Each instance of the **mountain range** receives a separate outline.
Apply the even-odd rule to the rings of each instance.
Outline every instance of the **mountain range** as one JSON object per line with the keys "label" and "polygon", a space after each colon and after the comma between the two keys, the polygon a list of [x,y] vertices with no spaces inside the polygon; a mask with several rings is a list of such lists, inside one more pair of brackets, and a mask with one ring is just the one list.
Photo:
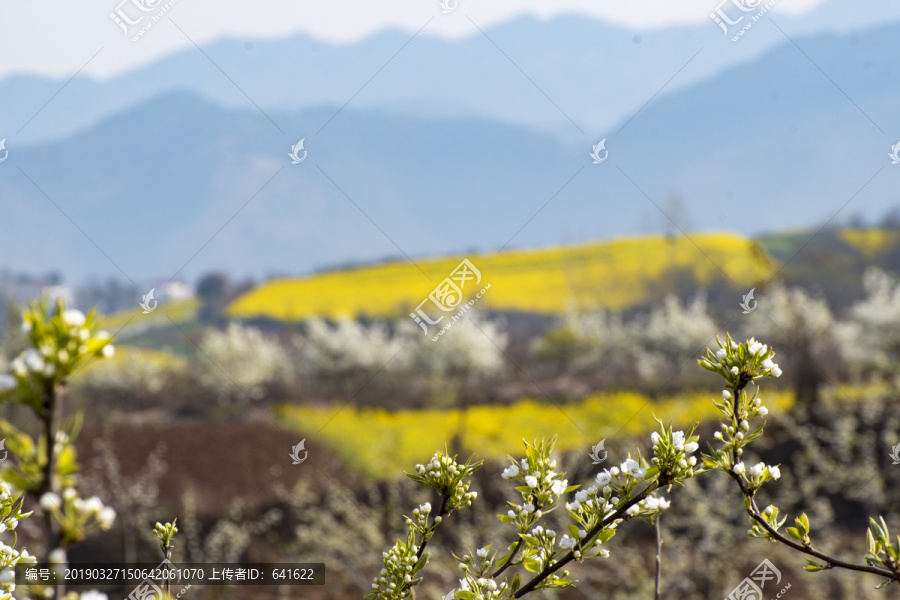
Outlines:
{"label": "mountain range", "polygon": [[[545,23],[526,18],[457,42],[417,37],[368,84],[359,89],[410,36],[388,32],[348,47],[327,46],[302,36],[269,42],[221,41],[205,51],[229,76],[225,77],[200,52],[183,53],[107,82],[75,79],[6,144],[10,157],[0,165],[0,208],[5,226],[0,242],[0,265],[37,273],[57,269],[71,278],[114,275],[138,282],[161,276],[195,276],[211,268],[258,276],[307,273],[324,266],[467,251],[542,246],[660,230],[732,230],[745,234],[815,225],[857,214],[873,219],[897,204],[900,169],[887,155],[900,138],[900,69],[892,58],[900,24],[891,22],[863,32],[787,37],[770,22],[754,28],[738,44],[722,38],[717,27],[674,29],[639,35],[599,23],[563,18]],[[3,131],[20,129],[34,111],[35,99],[52,95],[54,82],[19,76],[0,81]],[[609,156],[597,165],[588,154],[602,139]],[[302,138],[306,159],[293,165],[289,152]]]}

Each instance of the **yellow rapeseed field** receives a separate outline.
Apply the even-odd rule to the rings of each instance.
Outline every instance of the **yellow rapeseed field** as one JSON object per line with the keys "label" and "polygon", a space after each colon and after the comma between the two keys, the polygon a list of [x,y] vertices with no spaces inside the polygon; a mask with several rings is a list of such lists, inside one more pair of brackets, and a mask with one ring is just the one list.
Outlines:
{"label": "yellow rapeseed field", "polygon": [[[624,238],[604,242],[564,247],[416,260],[417,266],[409,262],[393,262],[293,279],[273,280],[238,298],[228,308],[229,315],[236,318],[265,317],[293,321],[318,316],[333,318],[348,317],[398,317],[410,313],[466,257],[482,272],[478,289],[489,283],[491,287],[478,304],[494,310],[517,311],[550,314],[563,312],[571,308],[581,309],[599,307],[616,310],[652,301],[654,285],[670,269],[688,269],[702,285],[722,276],[723,271],[735,283],[748,288],[771,275],[774,266],[759,245],[749,238],[729,233],[702,233],[668,239],[660,236]],[[468,300],[473,287],[466,287],[464,294]]]}
{"label": "yellow rapeseed field", "polygon": [[[322,442],[346,464],[377,478],[392,478],[404,471],[411,472],[415,464],[426,462],[436,450],[443,449],[463,425],[463,446],[477,450],[478,458],[501,458],[522,453],[522,439],[548,438],[558,434],[557,448],[562,451],[583,451],[586,456],[592,446],[605,439],[605,447],[615,465],[624,460],[628,451],[627,438],[646,435],[656,427],[654,415],[678,428],[686,428],[695,420],[714,423],[721,415],[712,402],[716,394],[704,392],[651,401],[639,394],[628,392],[614,392],[590,396],[582,401],[556,405],[526,399],[509,406],[480,406],[471,409],[463,416],[459,410],[409,410],[396,412],[374,409],[304,407],[284,404],[277,412],[283,424],[308,437],[307,449]],[[787,411],[793,404],[792,393],[772,391],[761,395],[771,414]]]}
{"label": "yellow rapeseed field", "polygon": [[900,239],[900,232],[889,230],[873,228],[867,229],[846,229],[839,232],[840,239],[849,244],[861,252],[865,257],[869,258],[882,251],[897,244]]}

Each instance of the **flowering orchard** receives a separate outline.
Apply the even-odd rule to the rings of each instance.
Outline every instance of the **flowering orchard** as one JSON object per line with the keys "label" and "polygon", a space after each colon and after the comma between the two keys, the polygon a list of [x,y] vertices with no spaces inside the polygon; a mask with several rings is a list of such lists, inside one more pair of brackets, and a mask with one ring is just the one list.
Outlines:
{"label": "flowering orchard", "polygon": [[[689,479],[716,471],[726,474],[739,488],[750,523],[749,535],[776,542],[807,556],[807,572],[839,568],[876,575],[882,586],[900,582],[900,535],[893,543],[884,520],[871,520],[866,536],[867,550],[864,564],[842,561],[813,546],[810,521],[804,512],[794,518],[794,526],[783,528],[786,519],[773,504],[760,511],[756,501],[757,492],[766,484],[781,478],[780,466],[762,463],[746,466],[741,458],[748,446],[762,436],[768,411],[759,395],[759,381],[780,376],[782,371],[774,361],[774,351],[754,339],[739,344],[728,335],[723,343],[717,338],[717,349],[698,361],[701,367],[725,379],[721,399],[713,402],[725,418],[699,460],[694,454],[701,448],[696,423],[686,431],[675,431],[659,422],[659,429],[651,434],[649,460],[638,449],[621,464],[601,471],[589,486],[571,485],[551,457],[555,440],[525,444],[525,458],[511,459],[499,477],[514,485],[516,499],[507,501],[509,511],[496,517],[510,528],[506,543],[497,551],[494,542],[458,557],[459,585],[447,596],[461,600],[505,599],[520,598],[535,590],[575,586],[567,565],[591,558],[607,559],[616,552],[610,543],[622,522],[642,518],[658,526],[660,513],[672,503],[658,493],[684,486]],[[469,490],[469,477],[483,465],[469,460],[464,466],[443,452],[437,452],[427,465],[417,465],[411,480],[434,489],[442,500],[433,517],[431,503],[420,505],[406,521],[408,534],[383,555],[383,566],[366,598],[373,600],[394,600],[409,597],[420,582],[431,555],[425,549],[438,528],[447,525],[452,512],[469,508],[478,496]],[[567,532],[561,536],[540,524],[545,515],[563,508],[568,516]],[[656,598],[660,592],[662,559],[660,541],[657,536]]]}

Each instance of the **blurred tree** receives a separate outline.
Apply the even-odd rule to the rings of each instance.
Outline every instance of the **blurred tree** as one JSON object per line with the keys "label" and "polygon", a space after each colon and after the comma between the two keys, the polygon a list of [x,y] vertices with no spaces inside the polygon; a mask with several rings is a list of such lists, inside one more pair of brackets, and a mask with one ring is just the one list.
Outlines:
{"label": "blurred tree", "polygon": [[221,273],[207,273],[198,280],[196,287],[196,293],[200,301],[200,307],[198,311],[198,320],[205,322],[216,322],[221,321],[226,307],[230,298],[230,285],[228,276]]}

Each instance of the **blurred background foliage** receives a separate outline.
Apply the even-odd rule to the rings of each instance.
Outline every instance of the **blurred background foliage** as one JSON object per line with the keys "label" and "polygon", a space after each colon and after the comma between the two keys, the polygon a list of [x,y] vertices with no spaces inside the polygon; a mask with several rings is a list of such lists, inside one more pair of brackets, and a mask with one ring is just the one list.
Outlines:
{"label": "blurred background foliage", "polygon": [[[464,457],[472,453],[488,462],[474,480],[479,499],[470,510],[455,514],[434,545],[434,563],[418,597],[439,599],[457,585],[451,551],[509,542],[509,532],[495,519],[509,490],[499,476],[505,454],[519,455],[521,440],[558,435],[557,458],[573,483],[585,483],[597,472],[587,453],[601,439],[613,464],[636,446],[646,449],[654,415],[681,428],[699,419],[701,440],[715,431],[718,382],[695,363],[717,333],[756,338],[774,347],[786,376],[766,383],[761,393],[771,412],[765,436],[753,447],[764,461],[782,465],[783,479],[765,490],[784,511],[806,511],[818,532],[814,543],[841,557],[856,560],[864,553],[867,517],[884,513],[891,528],[900,528],[900,469],[887,454],[900,440],[899,363],[900,353],[900,239],[893,229],[824,230],[815,240],[789,234],[753,240],[711,235],[700,241],[728,267],[719,273],[697,248],[665,239],[522,253],[475,262],[493,288],[437,343],[405,315],[428,293],[427,285],[408,298],[392,294],[386,273],[404,281],[410,274],[391,266],[346,270],[299,280],[277,280],[257,288],[211,273],[197,282],[195,298],[160,303],[150,315],[136,308],[101,315],[101,326],[119,333],[115,358],[90,364],[72,378],[67,408],[85,411],[84,430],[76,442],[87,485],[120,515],[114,529],[73,546],[71,560],[155,560],[152,523],[178,516],[183,535],[174,560],[325,561],[329,569],[326,588],[303,588],[303,598],[361,598],[411,507],[432,498],[401,475],[445,445]],[[672,508],[662,516],[664,598],[725,597],[765,557],[780,568],[794,598],[900,598],[897,589],[874,591],[875,581],[850,573],[805,574],[800,557],[746,535],[747,523],[737,494],[715,473],[671,494]],[[558,597],[648,598],[652,595],[653,535],[647,524],[631,523],[610,545],[611,558],[573,569],[580,585]],[[0,344],[3,364],[23,348],[16,302],[6,298],[8,319]],[[192,589],[197,597],[248,598],[246,589]],[[460,260],[447,258],[427,265],[434,281],[448,274]],[[299,597],[297,588],[253,589],[252,597]],[[303,438],[310,458],[301,465],[290,465],[289,449]],[[748,315],[737,305],[752,286],[758,306]],[[23,423],[16,407],[2,406],[3,419]],[[565,284],[541,274],[548,269],[564,274]],[[38,536],[23,522],[23,539]]]}

